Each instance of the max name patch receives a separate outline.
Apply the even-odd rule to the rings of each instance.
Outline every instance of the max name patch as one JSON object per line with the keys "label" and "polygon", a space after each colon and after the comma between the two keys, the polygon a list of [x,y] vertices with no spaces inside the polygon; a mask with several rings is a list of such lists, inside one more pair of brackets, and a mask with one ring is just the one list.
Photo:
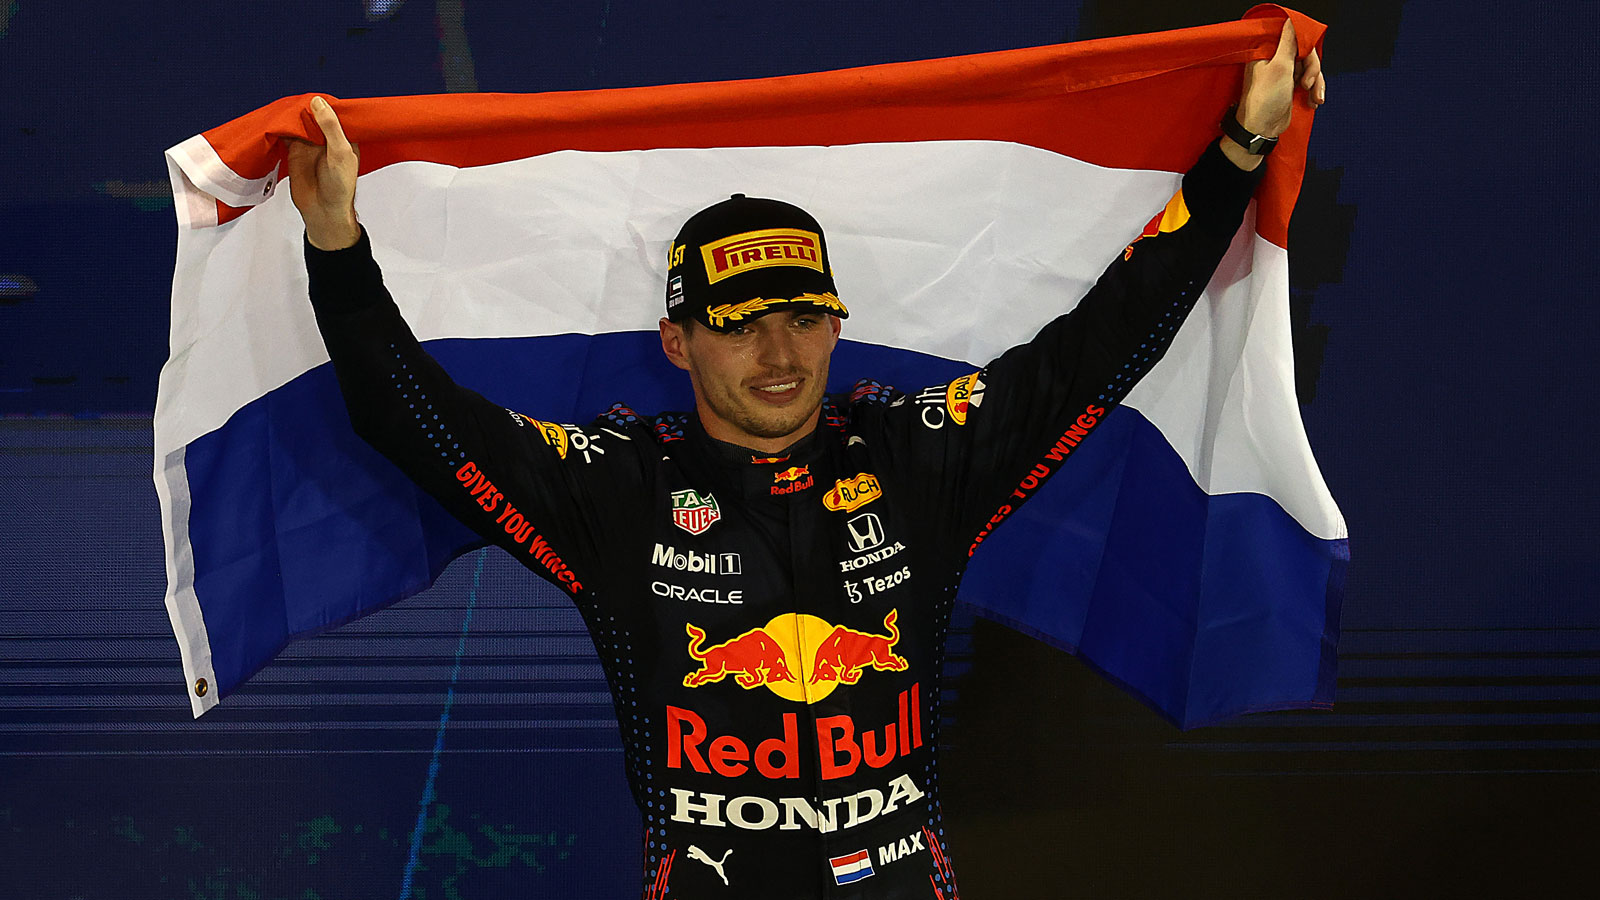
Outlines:
{"label": "max name patch", "polygon": [[713,284],[742,272],[774,266],[800,266],[824,272],[820,256],[820,236],[814,232],[791,228],[774,228],[739,233],[702,246],[701,251],[709,283]]}

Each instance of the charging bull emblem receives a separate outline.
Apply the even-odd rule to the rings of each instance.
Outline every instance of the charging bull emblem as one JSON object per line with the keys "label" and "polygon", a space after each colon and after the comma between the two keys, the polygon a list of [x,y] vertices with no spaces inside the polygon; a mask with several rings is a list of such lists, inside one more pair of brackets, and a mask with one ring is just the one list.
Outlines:
{"label": "charging bull emblem", "polygon": [[688,654],[700,663],[700,669],[684,677],[685,687],[698,687],[704,684],[717,682],[732,674],[740,686],[749,689],[772,682],[796,680],[789,669],[785,649],[762,628],[752,629],[730,640],[702,649],[707,632],[687,622],[685,627],[690,639]]}
{"label": "charging bull emblem", "polygon": [[866,670],[903,671],[909,668],[908,661],[893,651],[901,636],[896,623],[897,611],[891,610],[882,621],[887,634],[879,634],[838,626],[810,614],[782,613],[760,627],[751,629],[727,641],[706,647],[707,631],[689,622],[684,626],[689,639],[688,654],[699,666],[683,678],[684,687],[697,688],[730,678],[746,690],[764,686],[782,698],[811,704],[829,695],[839,684],[855,685]]}
{"label": "charging bull emblem", "polygon": [[701,687],[731,677],[745,690],[764,687],[785,700],[814,704],[843,684],[856,684],[867,669],[888,673],[905,672],[911,663],[893,650],[902,635],[894,622],[900,613],[893,609],[883,619],[884,635],[838,625],[806,613],[787,612],[722,644],[706,645],[706,629],[686,622],[682,630],[691,637],[688,651],[698,667],[683,677],[683,687]]}
{"label": "charging bull emblem", "polygon": [[902,671],[908,668],[908,661],[892,652],[901,637],[896,624],[897,610],[892,610],[885,616],[884,626],[890,634],[882,635],[859,631],[838,625],[818,648],[813,661],[809,683],[814,684],[824,681],[836,681],[853,685],[859,681],[863,669],[870,668],[881,671]]}

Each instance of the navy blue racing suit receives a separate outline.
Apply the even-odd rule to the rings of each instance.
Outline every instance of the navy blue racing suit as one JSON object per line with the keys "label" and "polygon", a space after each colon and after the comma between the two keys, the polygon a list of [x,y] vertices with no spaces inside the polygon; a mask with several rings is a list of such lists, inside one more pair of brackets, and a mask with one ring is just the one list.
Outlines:
{"label": "navy blue racing suit", "polygon": [[980,543],[1063,463],[1162,354],[1231,242],[1260,174],[1240,171],[1213,144],[1184,178],[1181,198],[1189,218],[1171,230],[1152,229],[1115,260],[1077,307],[977,372],[909,394],[869,381],[825,401],[819,426],[783,453],[770,456],[713,440],[690,414],[643,415],[619,404],[582,427],[530,419],[458,386],[420,347],[384,287],[366,236],[346,251],[307,251],[311,297],[355,430],[464,523],[572,597],[584,618],[611,688],[632,793],[643,819],[644,899],[957,898],[938,773],[940,679],[947,626],[961,576]]}

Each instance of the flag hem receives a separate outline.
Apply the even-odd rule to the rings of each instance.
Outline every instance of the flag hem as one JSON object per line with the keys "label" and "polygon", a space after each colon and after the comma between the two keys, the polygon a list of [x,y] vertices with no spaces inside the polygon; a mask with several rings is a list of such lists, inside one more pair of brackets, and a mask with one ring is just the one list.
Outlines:
{"label": "flag hem", "polygon": [[190,501],[185,460],[187,446],[156,458],[154,480],[162,513],[161,522],[166,547],[165,562],[167,585],[164,601],[179,648],[192,715],[197,718],[219,702],[209,636],[203,613],[194,585],[193,547],[188,533]]}

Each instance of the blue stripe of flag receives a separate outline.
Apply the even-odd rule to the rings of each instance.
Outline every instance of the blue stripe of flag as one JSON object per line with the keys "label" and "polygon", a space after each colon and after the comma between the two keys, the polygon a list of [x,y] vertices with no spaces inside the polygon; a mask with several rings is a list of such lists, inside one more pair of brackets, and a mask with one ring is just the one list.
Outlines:
{"label": "blue stripe of flag", "polygon": [[[1186,728],[1246,712],[1331,702],[1337,615],[1347,551],[1345,542],[1316,539],[1270,498],[1257,494],[1205,495],[1161,433],[1135,410],[1119,407],[974,558],[960,595],[987,616],[1073,652]],[[224,425],[186,448],[196,592],[206,621],[219,696],[225,696],[294,638],[344,623],[425,588],[453,558],[482,543],[351,432],[331,369],[324,364],[243,408]],[[687,385],[662,357],[654,331],[593,336],[433,341],[427,347],[458,381],[509,407],[551,420],[583,423],[618,400],[642,410],[691,408]],[[910,391],[967,373],[972,366],[908,351],[842,340],[832,363],[834,390],[867,376]],[[506,371],[539,372],[539,377],[504,379]]]}

